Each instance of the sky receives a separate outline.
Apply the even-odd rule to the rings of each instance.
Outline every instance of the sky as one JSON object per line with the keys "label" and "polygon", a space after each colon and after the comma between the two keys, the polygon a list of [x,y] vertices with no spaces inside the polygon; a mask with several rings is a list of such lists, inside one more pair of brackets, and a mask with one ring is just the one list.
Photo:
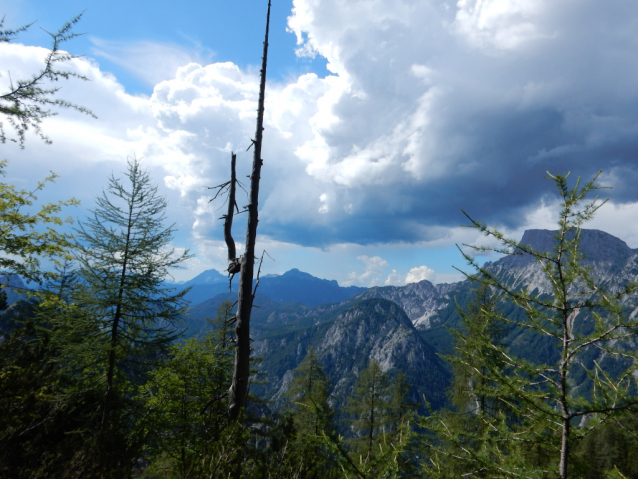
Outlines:
{"label": "sky", "polygon": [[[519,240],[526,228],[554,229],[559,205],[556,189],[546,172],[589,180],[600,170],[599,184],[614,187],[600,193],[611,198],[588,227],[604,230],[638,248],[638,3],[594,0],[292,0],[273,0],[267,84],[258,248],[270,253],[262,271],[277,274],[296,268],[347,286],[400,285],[424,279],[439,283],[463,279],[455,267],[469,271],[456,245],[492,245],[474,229],[463,227],[468,221],[463,212]],[[59,97],[93,110],[97,119],[66,109],[42,124],[51,146],[30,135],[23,150],[11,142],[0,145],[1,156],[9,160],[5,181],[27,190],[53,170],[60,177],[39,195],[44,202],[76,197],[82,205],[64,212],[79,222],[86,217],[110,177],[126,169],[127,158],[139,158],[169,202],[167,217],[177,228],[173,245],[179,250],[187,248],[195,255],[174,277],[184,281],[207,269],[225,270],[226,253],[221,223],[222,202],[211,202],[211,187],[227,180],[231,151],[237,152],[240,177],[249,174],[253,154],[245,151],[254,135],[259,73],[267,2],[252,0],[192,2],[67,0],[63,3],[40,0],[0,0],[6,29],[37,21],[15,41],[0,45],[0,92],[7,89],[9,78],[26,78],[39,69],[52,33],[77,14],[85,12],[74,31],[83,34],[63,46],[78,57],[65,67],[91,79],[85,82],[74,79],[60,83]],[[245,218],[235,220],[233,235],[241,252],[245,235]]]}

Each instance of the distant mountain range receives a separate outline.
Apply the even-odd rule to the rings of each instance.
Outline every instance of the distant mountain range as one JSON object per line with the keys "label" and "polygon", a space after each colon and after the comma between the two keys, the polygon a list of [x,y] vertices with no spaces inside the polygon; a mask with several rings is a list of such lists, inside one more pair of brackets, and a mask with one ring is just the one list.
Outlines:
{"label": "distant mountain range", "polygon": [[[366,290],[366,288],[353,286],[347,287],[342,287],[334,280],[321,279],[295,269],[293,269],[281,275],[267,275],[260,278],[258,292],[277,302],[297,302],[307,306],[314,306],[322,303],[337,302],[350,298]],[[178,286],[178,290],[191,289],[184,297],[194,305],[201,303],[218,295],[229,292],[229,282],[228,277],[211,268],[191,280]],[[238,274],[232,281],[232,291],[238,292]]]}

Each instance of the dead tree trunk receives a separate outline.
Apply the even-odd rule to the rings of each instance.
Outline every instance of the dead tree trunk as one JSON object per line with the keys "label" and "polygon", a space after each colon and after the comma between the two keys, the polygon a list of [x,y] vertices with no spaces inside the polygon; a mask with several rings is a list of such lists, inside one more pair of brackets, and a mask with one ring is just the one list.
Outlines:
{"label": "dead tree trunk", "polygon": [[250,345],[250,321],[253,302],[253,292],[252,285],[254,272],[255,248],[258,219],[258,197],[261,167],[263,162],[261,155],[267,58],[270,9],[271,5],[269,0],[267,15],[266,29],[262,60],[256,132],[254,140],[254,154],[249,197],[248,218],[245,253],[241,262],[241,269],[239,282],[238,307],[236,318],[236,352],[233,379],[229,392],[229,416],[231,420],[235,420],[242,409],[246,407],[249,375]]}
{"label": "dead tree trunk", "polygon": [[224,239],[227,246],[228,254],[227,270],[229,274],[229,289],[233,278],[236,273],[240,272],[240,268],[241,258],[236,258],[236,249],[232,234],[232,227],[235,210],[239,211],[236,201],[236,188],[237,184],[241,185],[236,178],[236,154],[231,151],[231,177],[230,181],[221,184],[214,187],[209,187],[209,189],[217,190],[216,194],[210,201],[214,201],[223,193],[228,192],[228,205],[227,214],[223,215],[220,219],[224,219]]}
{"label": "dead tree trunk", "polygon": [[228,210],[225,216],[224,227],[224,239],[226,243],[228,252],[228,266],[227,270],[230,276],[230,282],[232,278],[236,273],[240,272],[240,260],[236,258],[236,252],[235,243],[232,237],[232,226],[234,214],[234,210],[237,209],[236,198],[236,154],[231,152],[231,178],[229,186],[228,206]]}

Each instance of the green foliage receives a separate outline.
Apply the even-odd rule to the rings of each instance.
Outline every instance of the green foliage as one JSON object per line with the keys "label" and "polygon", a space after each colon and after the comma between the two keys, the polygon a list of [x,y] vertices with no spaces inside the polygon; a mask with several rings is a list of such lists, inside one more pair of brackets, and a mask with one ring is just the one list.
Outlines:
{"label": "green foliage", "polygon": [[[52,40],[52,46],[44,61],[43,67],[27,79],[19,79],[14,82],[10,77],[9,90],[0,94],[0,113],[4,116],[11,127],[16,131],[17,139],[9,138],[12,142],[18,142],[23,149],[27,130],[31,127],[37,135],[48,144],[52,142],[41,130],[42,119],[57,115],[50,107],[69,108],[96,118],[90,110],[58,98],[53,98],[61,87],[49,87],[45,86],[47,82],[55,82],[72,78],[88,81],[87,77],[68,70],[59,69],[58,65],[72,60],[78,57],[61,50],[61,44],[79,35],[72,32],[73,26],[78,23],[81,17],[81,13],[67,23],[56,33],[49,33]],[[19,33],[26,31],[32,24],[23,26],[15,30],[2,30],[4,23],[4,17],[0,22],[0,43],[6,43],[15,39]],[[7,139],[3,124],[0,120],[0,143],[5,143]]]}
{"label": "green foliage", "polygon": [[288,391],[289,400],[293,403],[292,408],[296,428],[301,435],[319,435],[321,431],[327,430],[332,420],[333,413],[328,403],[330,384],[328,379],[324,373],[321,363],[315,351],[311,348],[305,358],[295,370],[295,375]]}
{"label": "green foliage", "polygon": [[227,353],[233,349],[227,345],[213,342],[212,332],[202,342],[194,338],[172,346],[169,351],[169,357],[154,370],[148,383],[141,388],[148,414],[143,420],[149,430],[151,459],[156,463],[152,469],[169,468],[171,472],[167,477],[223,477],[223,471],[227,471],[228,454],[234,457],[227,449],[229,438],[233,440],[239,431],[230,431],[226,411],[226,396],[232,373],[232,358]]}
{"label": "green foliage", "polygon": [[109,187],[97,201],[98,206],[88,221],[80,226],[76,257],[79,267],[76,282],[70,276],[64,277],[66,293],[59,295],[60,302],[51,304],[48,310],[49,320],[59,354],[57,361],[72,381],[65,385],[59,395],[62,402],[72,404],[79,398],[87,397],[76,433],[85,439],[76,457],[77,469],[88,475],[95,473],[107,477],[126,477],[131,474],[133,461],[139,457],[144,440],[144,429],[139,420],[146,413],[136,390],[147,380],[150,371],[177,335],[176,324],[184,310],[183,293],[175,294],[163,285],[169,270],[188,257],[186,253],[179,255],[169,248],[173,228],[163,226],[166,203],[137,161],[130,161],[127,174],[128,186],[114,177],[110,178]]}
{"label": "green foliage", "polygon": [[575,469],[579,473],[575,476],[585,479],[596,479],[600,477],[638,479],[638,457],[635,453],[638,449],[638,412],[627,412],[621,416],[602,424],[589,424],[592,428],[590,433],[585,436],[582,441],[575,445],[574,452]]}
{"label": "green foliage", "polygon": [[302,477],[313,478],[324,478],[328,475],[335,473],[334,458],[324,444],[323,438],[327,437],[335,440],[336,436],[332,422],[334,413],[328,401],[331,385],[323,370],[321,363],[315,351],[311,348],[305,358],[294,371],[294,376],[287,394],[289,402],[289,412],[294,432],[289,447],[291,457],[290,462],[295,463],[294,468]]}
{"label": "green foliage", "polygon": [[459,313],[462,319],[463,329],[450,331],[454,336],[455,354],[445,357],[452,365],[454,376],[450,392],[452,403],[458,411],[472,415],[478,414],[496,417],[499,411],[503,409],[504,404],[494,403],[498,399],[489,396],[491,384],[487,383],[486,376],[488,371],[502,368],[502,362],[493,349],[484,347],[483,340],[488,339],[495,345],[500,344],[504,333],[504,322],[497,317],[496,306],[496,301],[488,285],[482,284],[475,290],[473,300],[468,304],[466,312],[459,309]]}
{"label": "green foliage", "polygon": [[358,380],[355,384],[353,393],[348,399],[346,411],[352,418],[352,429],[359,435],[359,439],[355,441],[357,452],[369,461],[376,448],[375,445],[381,440],[380,433],[385,432],[386,422],[386,412],[389,407],[389,385],[387,374],[383,372],[378,361],[374,359],[369,362],[367,367],[360,372]]}
{"label": "green foliage", "polygon": [[[68,383],[69,378],[57,362],[61,351],[55,341],[48,313],[59,301],[46,291],[31,292],[32,302],[21,301],[3,312],[3,337],[0,347],[0,445],[0,475],[8,477],[39,477],[45,475],[57,466],[71,462],[74,455],[74,447],[64,448],[60,446],[64,439],[69,439],[66,443],[73,443],[76,437],[66,435],[77,426],[72,406],[58,398],[61,386]],[[3,274],[18,274],[27,280],[41,282],[59,277],[59,273],[42,271],[42,263],[60,264],[69,259],[73,236],[58,232],[55,228],[71,221],[57,217],[63,207],[78,204],[75,200],[46,204],[33,211],[31,207],[37,199],[36,193],[57,176],[53,173],[32,191],[18,190],[12,185],[0,182],[0,269]],[[7,162],[0,163],[0,171],[3,175]]]}
{"label": "green foliage", "polygon": [[64,478],[86,477],[96,472],[92,458],[87,458],[90,448],[91,435],[86,433],[104,397],[93,388],[85,389],[78,386],[78,373],[67,366],[74,360],[73,353],[62,347],[60,326],[71,323],[70,318],[80,310],[74,307],[64,307],[64,301],[67,296],[67,275],[62,271],[56,284],[50,284],[36,297],[40,302],[33,301],[29,302],[21,301],[13,305],[8,313],[15,314],[17,326],[0,346],[0,390],[5,392],[0,397],[0,409],[2,413],[0,425],[0,476],[17,478],[56,477]]}
{"label": "green foliage", "polygon": [[[33,191],[18,190],[12,185],[0,182],[0,250],[3,254],[0,258],[0,273],[5,274],[17,274],[30,281],[40,282],[56,275],[41,270],[41,261],[51,261],[55,264],[70,258],[70,249],[73,244],[71,235],[58,232],[55,228],[71,222],[71,218],[61,219],[58,215],[64,206],[74,206],[79,204],[75,199],[42,205],[33,212],[31,208],[37,199],[36,193],[43,189],[46,183],[53,182],[58,175],[52,174],[39,183]],[[6,160],[0,162],[0,174],[4,175],[7,164]]]}
{"label": "green foliage", "polygon": [[[499,444],[503,431],[512,432],[512,421],[508,420],[509,402],[513,399],[494,394],[495,381],[489,377],[493,374],[503,374],[505,365],[491,345],[502,346],[504,323],[498,316],[496,299],[487,284],[481,284],[475,289],[471,300],[463,310],[458,306],[462,329],[451,330],[455,351],[445,358],[452,364],[454,376],[448,393],[455,410],[439,410],[427,419],[427,428],[436,433],[436,438],[429,446],[435,459],[432,464],[426,464],[426,470],[434,477],[457,477],[466,474],[476,477],[500,477],[503,458],[512,463],[516,453]],[[492,464],[487,468],[483,463]]]}
{"label": "green foliage", "polygon": [[[350,451],[347,462],[342,460],[342,467],[355,477],[400,477],[408,462],[402,454],[410,448],[413,436],[410,426],[413,414],[412,410],[416,405],[408,403],[406,399],[410,387],[400,373],[392,384],[377,360],[373,358],[360,373],[345,410],[351,417],[352,430],[359,436],[347,441],[346,445]],[[332,447],[336,450],[343,450],[338,443]]]}

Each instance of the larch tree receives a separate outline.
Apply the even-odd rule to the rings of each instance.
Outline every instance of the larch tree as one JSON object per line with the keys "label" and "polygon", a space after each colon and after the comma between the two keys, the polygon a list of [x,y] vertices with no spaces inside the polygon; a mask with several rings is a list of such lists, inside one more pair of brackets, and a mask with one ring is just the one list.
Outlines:
{"label": "larch tree", "polygon": [[[59,68],[59,65],[79,57],[60,49],[63,43],[80,35],[73,32],[73,26],[79,22],[82,14],[67,22],[57,33],[49,33],[53,45],[44,60],[44,65],[29,78],[12,80],[11,73],[7,72],[9,82],[4,91],[0,93],[0,114],[16,132],[17,138],[8,138],[5,131],[4,124],[0,120],[0,143],[5,143],[7,139],[18,143],[23,149],[25,141],[26,132],[31,129],[43,140],[47,143],[52,142],[43,132],[40,125],[44,119],[58,114],[50,108],[63,108],[72,109],[96,118],[94,114],[88,109],[65,100],[55,97],[60,88],[52,86],[52,83],[73,78],[88,81],[88,78],[71,70]],[[16,39],[19,34],[27,30],[32,24],[26,25],[14,30],[4,28],[4,17],[0,22],[0,43],[7,43]]]}
{"label": "larch tree", "polygon": [[311,348],[304,359],[294,371],[295,375],[288,391],[288,396],[294,415],[294,420],[299,432],[305,436],[310,435],[318,436],[325,430],[329,429],[332,420],[333,412],[328,402],[329,394],[331,385],[323,370],[321,363],[315,351]]}
{"label": "larch tree", "polygon": [[92,366],[92,376],[98,388],[104,388],[99,427],[104,438],[114,438],[109,432],[118,422],[117,417],[132,414],[122,404],[132,397],[131,387],[144,381],[150,368],[156,363],[160,354],[177,336],[177,323],[185,310],[184,291],[177,293],[165,284],[171,268],[177,267],[189,257],[188,251],[178,253],[170,246],[174,227],[165,225],[166,200],[160,196],[148,173],[142,169],[139,160],[129,160],[125,180],[111,176],[106,190],[96,199],[97,205],[89,219],[81,223],[77,231],[79,275],[83,288],[76,300],[89,313],[93,333],[83,341],[84,351],[77,351],[77,360]]}
{"label": "larch tree", "polygon": [[365,457],[370,458],[374,450],[375,441],[385,425],[386,412],[389,406],[389,385],[387,374],[382,370],[378,361],[374,359],[369,362],[367,367],[360,372],[358,380],[355,384],[353,393],[348,399],[346,410],[352,417],[352,425],[355,432],[362,434],[357,442],[361,443],[359,448]]}
{"label": "larch tree", "polygon": [[[595,197],[588,200],[589,195],[600,188],[594,179],[581,187],[580,178],[572,189],[568,185],[568,176],[548,175],[557,186],[562,207],[558,218],[553,251],[536,251],[530,246],[508,238],[498,231],[470,218],[472,227],[500,242],[502,248],[474,247],[478,252],[493,251],[508,255],[527,255],[534,259],[543,272],[549,290],[542,293],[529,288],[513,289],[488,268],[479,266],[473,258],[465,253],[466,260],[478,270],[475,278],[495,291],[502,300],[510,301],[521,314],[498,316],[513,330],[534,338],[545,338],[554,348],[556,361],[545,364],[521,357],[507,344],[495,343],[486,330],[473,339],[476,350],[487,351],[498,367],[474,368],[473,377],[482,384],[482,392],[487,396],[506,403],[513,420],[492,421],[490,434],[497,437],[488,454],[480,454],[471,447],[460,447],[455,459],[469,464],[468,477],[557,477],[564,479],[573,476],[572,446],[592,431],[597,423],[608,421],[626,412],[638,409],[635,374],[638,357],[635,347],[638,330],[638,320],[626,314],[621,301],[636,291],[637,285],[632,283],[610,290],[594,278],[590,270],[582,264],[584,256],[579,249],[581,226],[591,219],[604,202]],[[600,359],[615,362],[615,371],[605,370]],[[536,454],[537,448],[543,448],[543,460]],[[585,372],[585,382],[575,380]],[[439,449],[438,454],[447,454]]]}
{"label": "larch tree", "polygon": [[334,412],[328,401],[331,387],[330,381],[325,374],[320,360],[315,351],[311,348],[304,359],[294,371],[294,376],[287,394],[287,398],[289,402],[287,409],[294,426],[294,438],[289,448],[293,454],[299,475],[309,479],[330,477],[336,472],[334,466],[334,457],[324,443],[324,438],[330,438],[335,439],[336,433],[332,423]]}

